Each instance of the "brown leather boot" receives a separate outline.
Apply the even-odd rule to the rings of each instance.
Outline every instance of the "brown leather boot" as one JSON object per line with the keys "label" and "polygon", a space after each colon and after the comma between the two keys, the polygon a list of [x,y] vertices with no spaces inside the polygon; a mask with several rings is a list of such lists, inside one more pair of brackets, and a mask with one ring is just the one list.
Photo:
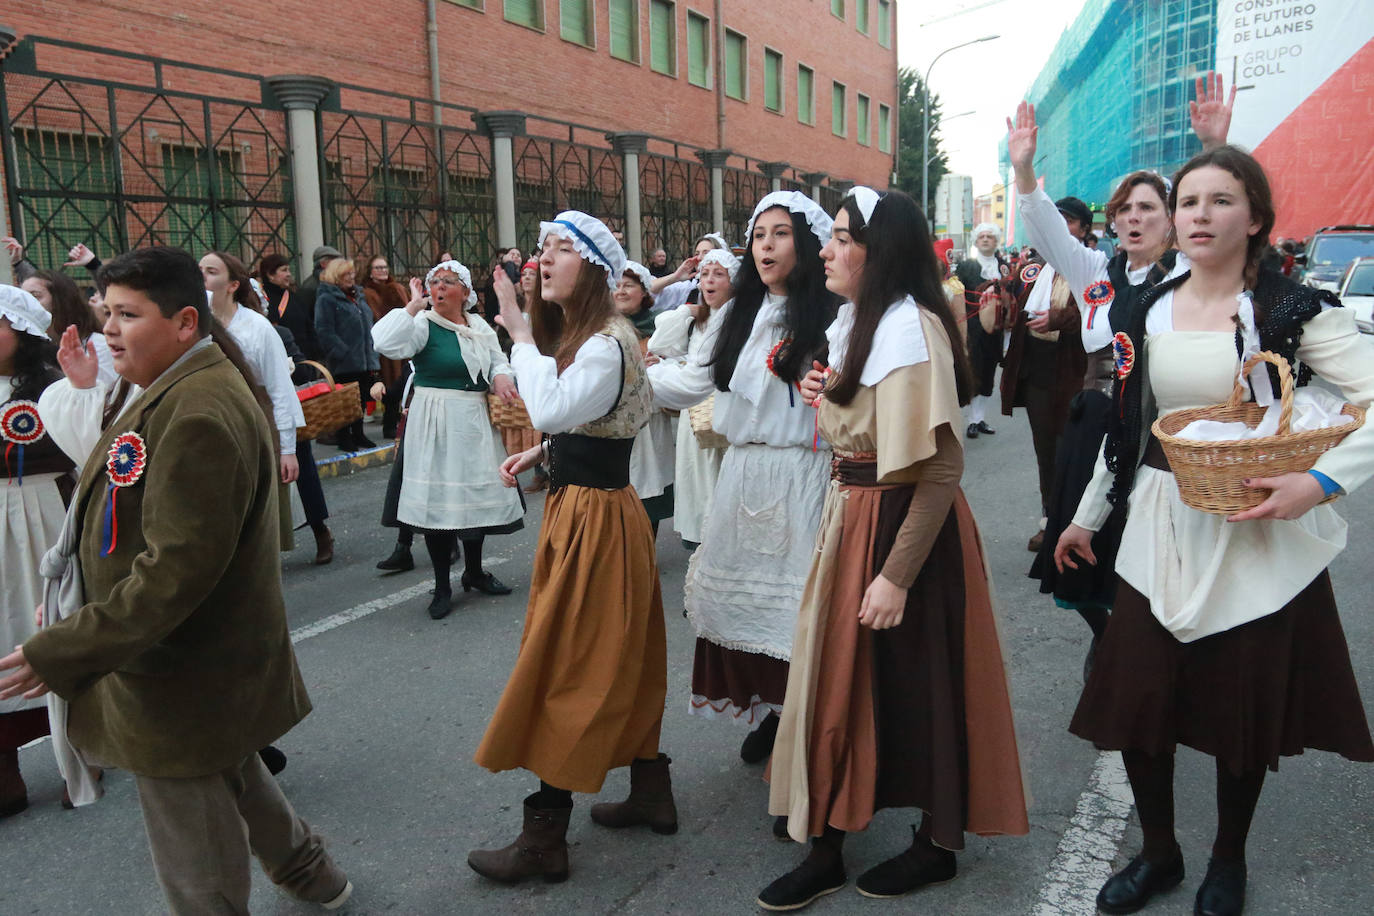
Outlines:
{"label": "brown leather boot", "polygon": [[514,884],[531,877],[542,877],[545,882],[554,883],[565,881],[569,874],[566,834],[572,808],[542,809],[533,806],[540,793],[534,793],[525,799],[523,830],[512,844],[500,850],[476,850],[469,853],[468,865],[479,874],[500,883]]}
{"label": "brown leather boot", "polygon": [[28,807],[28,800],[26,786],[19,770],[17,750],[0,751],[0,819],[20,813]]}
{"label": "brown leather boot", "polygon": [[317,546],[317,554],[314,561],[314,565],[325,565],[331,563],[334,555],[334,542],[331,531],[325,526],[321,525],[320,529],[314,532]]}
{"label": "brown leather boot", "polygon": [[634,760],[631,765],[631,784],[629,797],[624,802],[595,804],[590,810],[592,820],[602,826],[614,829],[648,824],[654,832],[667,835],[675,833],[678,828],[676,808],[672,793],[670,770],[671,759],[661,752],[655,760]]}

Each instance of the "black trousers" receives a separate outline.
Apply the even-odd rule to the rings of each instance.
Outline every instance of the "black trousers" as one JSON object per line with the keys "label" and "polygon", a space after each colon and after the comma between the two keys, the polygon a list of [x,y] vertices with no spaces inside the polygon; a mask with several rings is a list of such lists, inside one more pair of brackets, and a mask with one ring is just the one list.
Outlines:
{"label": "black trousers", "polygon": [[329,514],[310,440],[298,440],[296,455],[299,466],[299,476],[296,483],[308,523],[313,528],[324,523]]}

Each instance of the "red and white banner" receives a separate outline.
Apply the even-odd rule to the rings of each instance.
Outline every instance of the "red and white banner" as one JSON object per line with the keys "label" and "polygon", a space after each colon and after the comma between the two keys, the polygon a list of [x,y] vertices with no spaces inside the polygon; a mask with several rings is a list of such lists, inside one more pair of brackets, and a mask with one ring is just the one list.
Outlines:
{"label": "red and white banner", "polygon": [[1278,214],[1274,237],[1303,237],[1324,225],[1374,222],[1374,10],[1368,0],[1218,0],[1216,68],[1239,89],[1230,134],[1231,142],[1250,149],[1265,168],[1273,187]]}

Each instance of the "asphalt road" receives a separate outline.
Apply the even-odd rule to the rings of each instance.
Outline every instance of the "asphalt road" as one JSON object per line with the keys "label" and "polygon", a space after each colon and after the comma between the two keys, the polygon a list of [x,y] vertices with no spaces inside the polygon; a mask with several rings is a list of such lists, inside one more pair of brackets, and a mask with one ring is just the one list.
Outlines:
{"label": "asphalt road", "polygon": [[[662,744],[669,755],[682,829],[673,837],[599,829],[585,815],[593,798],[578,796],[570,832],[572,876],[565,885],[494,886],[467,870],[465,856],[472,849],[504,845],[519,831],[521,800],[538,785],[526,772],[489,774],[471,760],[518,648],[543,495],[532,498],[524,532],[487,541],[488,566],[516,590],[506,599],[462,594],[451,617],[436,624],[425,615],[429,568],[421,547],[416,571],[383,577],[373,567],[390,549],[394,534],[376,525],[387,469],[376,468],[325,482],[338,549],[334,565],[316,569],[309,534],[282,562],[291,625],[315,712],[278,743],[290,757],[279,780],[298,811],[324,835],[357,888],[348,913],[748,913],[759,889],[801,859],[801,846],[772,839],[761,770],[738,760],[742,727],[687,715],[693,633],[680,611],[687,554],[666,524],[657,539],[668,633],[669,689]],[[1101,876],[1128,860],[1140,843],[1115,755],[1101,755],[1065,730],[1079,692],[1088,631],[1076,615],[1054,608],[1025,576],[1031,556],[1024,548],[1038,515],[1033,454],[1025,418],[993,418],[999,434],[969,443],[964,486],[981,526],[994,576],[1024,769],[1031,794],[1031,834],[1021,838],[968,838],[955,881],[894,902],[869,900],[849,889],[815,903],[814,913],[1049,914],[1087,912]],[[104,799],[76,812],[60,809],[61,783],[47,743],[20,753],[32,803],[27,812],[0,822],[0,914],[156,914],[164,909],[149,861],[133,784],[127,773],[108,772]],[[1267,784],[1249,844],[1249,914],[1374,913],[1370,863],[1374,861],[1374,770],[1322,752],[1286,759]],[[1373,487],[1341,503],[1350,527],[1349,546],[1331,570],[1364,696],[1374,696],[1374,590],[1370,584]],[[1177,763],[1178,826],[1189,878],[1148,910],[1152,913],[1190,913],[1215,826],[1212,760],[1182,748]],[[851,877],[906,846],[913,813],[887,810],[845,846]],[[255,875],[253,910],[284,914],[316,911],[281,895],[259,871]],[[600,799],[623,798],[628,775],[612,773]]]}

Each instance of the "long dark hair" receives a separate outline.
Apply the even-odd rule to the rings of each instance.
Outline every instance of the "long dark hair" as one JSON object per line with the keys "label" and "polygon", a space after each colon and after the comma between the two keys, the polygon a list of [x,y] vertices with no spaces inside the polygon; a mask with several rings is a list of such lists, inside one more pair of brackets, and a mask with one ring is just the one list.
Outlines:
{"label": "long dark hair", "polygon": [[83,295],[75,282],[64,274],[51,270],[38,270],[33,276],[45,284],[49,292],[51,302],[50,311],[52,317],[47,334],[54,343],[58,342],[68,326],[76,325],[80,340],[84,342],[94,333],[100,331],[100,326],[89,304],[88,297]]}
{"label": "long dark hair", "polygon": [[[774,361],[774,371],[783,381],[798,382],[809,368],[811,361],[826,345],[825,330],[833,320],[838,306],[838,298],[825,287],[823,263],[820,258],[820,243],[802,214],[790,211],[796,262],[787,279],[786,323],[791,339],[779,352]],[[726,391],[737,364],[740,352],[751,333],[754,321],[768,291],[758,272],[753,255],[753,237],[748,242],[735,288],[734,304],[726,316],[710,362],[713,380],[718,390]]]}
{"label": "long dark hair", "polygon": [[1249,154],[1234,146],[1224,145],[1195,155],[1174,174],[1168,204],[1171,217],[1176,213],[1180,183],[1187,174],[1202,167],[1214,166],[1225,170],[1238,180],[1244,189],[1251,211],[1251,216],[1260,223],[1260,230],[1248,239],[1244,280],[1247,288],[1253,290],[1257,282],[1260,260],[1269,246],[1270,234],[1275,223],[1276,214],[1269,182],[1261,165]]}
{"label": "long dark hair", "polygon": [[604,268],[583,259],[573,289],[566,302],[555,303],[542,297],[542,273],[536,272],[534,289],[528,309],[531,332],[541,353],[554,357],[560,373],[572,363],[578,350],[591,336],[602,331],[615,313]]}
{"label": "long dark hair", "polygon": [[946,303],[941,271],[929,233],[927,220],[914,200],[902,191],[888,191],[873,211],[873,221],[866,223],[854,198],[846,198],[842,206],[849,217],[849,232],[854,241],[866,247],[867,255],[854,298],[855,318],[842,367],[834,384],[826,391],[826,399],[845,406],[852,401],[860,385],[860,376],[869,357],[878,323],[890,305],[910,294],[922,309],[938,317],[949,338],[953,358],[957,394],[961,407],[969,402],[972,392],[972,377],[958,325]]}
{"label": "long dark hair", "polygon": [[14,333],[17,339],[11,376],[12,391],[10,399],[36,401],[47,386],[63,376],[56,360],[57,348],[51,340],[15,329]]}

